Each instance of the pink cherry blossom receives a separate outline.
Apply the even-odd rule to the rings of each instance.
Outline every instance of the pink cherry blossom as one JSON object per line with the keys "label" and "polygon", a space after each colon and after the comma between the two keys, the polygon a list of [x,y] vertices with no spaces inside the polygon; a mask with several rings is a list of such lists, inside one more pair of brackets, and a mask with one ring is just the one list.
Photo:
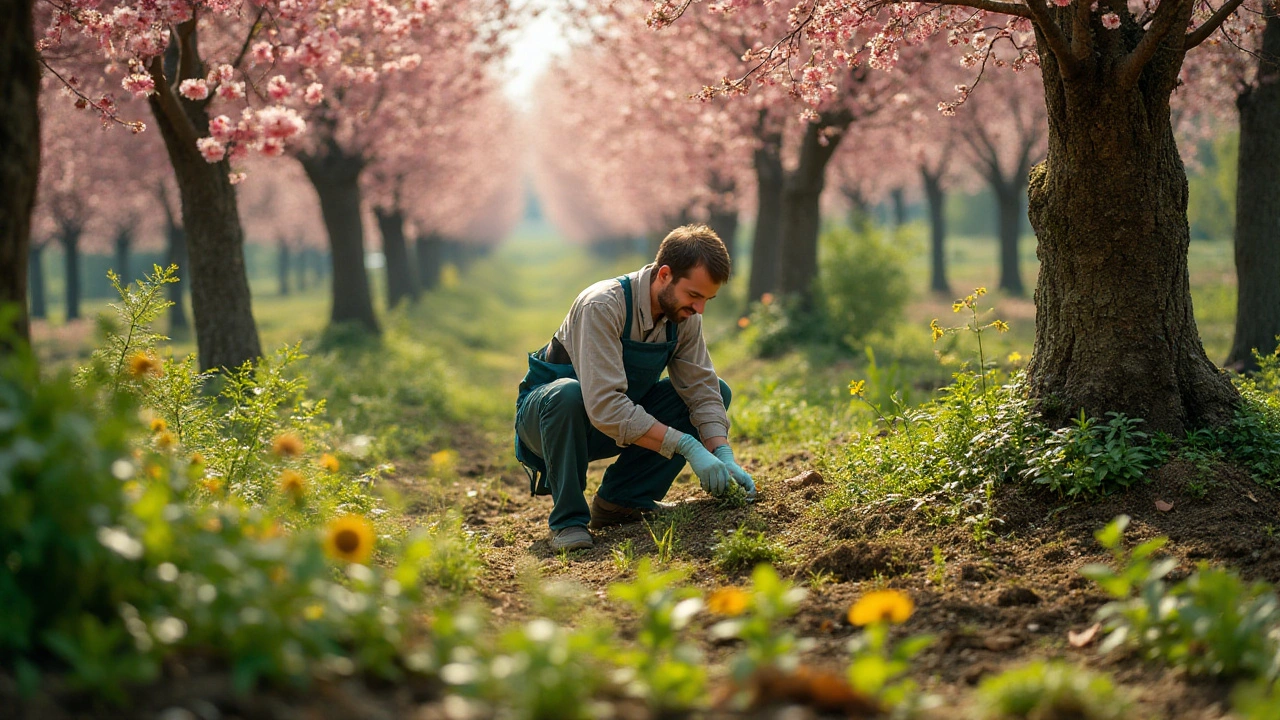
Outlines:
{"label": "pink cherry blossom", "polygon": [[224,100],[237,100],[245,97],[245,83],[241,82],[232,82],[219,85],[217,91],[218,97]]}
{"label": "pink cherry blossom", "polygon": [[1118,28],[1121,23],[1120,17],[1115,12],[1110,12],[1101,16],[1100,20],[1102,24],[1106,29],[1113,30]]}
{"label": "pink cherry blossom", "polygon": [[274,101],[278,102],[283,100],[293,93],[295,87],[282,75],[277,75],[272,77],[268,83],[267,90],[268,96]]}
{"label": "pink cherry blossom", "polygon": [[251,53],[252,62],[256,65],[269,65],[275,60],[274,47],[269,42],[261,41],[253,45]]}
{"label": "pink cherry blossom", "polygon": [[211,119],[209,128],[211,137],[224,144],[232,139],[235,128],[232,124],[230,118],[225,115],[220,115]]}
{"label": "pink cherry blossom", "polygon": [[322,102],[324,98],[324,89],[321,83],[316,82],[307,86],[304,93],[304,102],[310,106],[315,106]]}
{"label": "pink cherry blossom", "polygon": [[210,137],[197,139],[197,147],[206,162],[213,163],[219,162],[225,157],[226,149],[224,145],[214,138]]}
{"label": "pink cherry blossom", "polygon": [[179,89],[181,95],[191,100],[202,100],[207,98],[209,94],[209,89],[208,85],[204,79],[188,79],[181,82]]}
{"label": "pink cherry blossom", "polygon": [[141,74],[132,74],[125,77],[122,81],[122,87],[133,94],[137,98],[142,98],[152,94],[155,90],[155,84],[153,79],[149,75]]}

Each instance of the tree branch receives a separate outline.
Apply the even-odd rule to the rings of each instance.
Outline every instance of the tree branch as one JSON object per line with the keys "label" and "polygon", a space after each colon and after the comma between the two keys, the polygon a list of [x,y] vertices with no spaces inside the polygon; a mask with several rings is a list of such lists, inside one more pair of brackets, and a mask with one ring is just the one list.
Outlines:
{"label": "tree branch", "polygon": [[[1092,35],[1089,23],[1092,5],[1084,0],[1075,0],[1075,11],[1073,19],[1071,44],[1073,57],[1079,62],[1084,62],[1091,56],[1093,49]],[[1029,0],[1030,3],[1037,0]]]}
{"label": "tree branch", "polygon": [[174,88],[167,82],[164,74],[162,56],[154,56],[148,66],[148,72],[154,81],[155,89],[152,98],[153,106],[164,115],[164,119],[168,121],[179,139],[184,143],[194,148],[198,138],[195,128],[174,92]]}
{"label": "tree branch", "polygon": [[1057,24],[1046,4],[1037,0],[1029,0],[1026,6],[1029,10],[1033,21],[1040,32],[1063,71],[1063,75],[1069,77],[1078,73],[1082,62],[1072,52],[1067,39],[1061,28]]}
{"label": "tree branch", "polygon": [[1034,13],[1030,10],[1028,5],[1000,0],[942,0],[938,5],[951,5],[969,7],[990,12],[1026,18],[1034,18]]}
{"label": "tree branch", "polygon": [[1157,7],[1151,26],[1136,46],[1119,64],[1117,74],[1118,83],[1123,87],[1132,87],[1137,81],[1143,69],[1155,54],[1161,44],[1174,28],[1181,15],[1181,6],[1189,0],[1166,0]]}
{"label": "tree branch", "polygon": [[1184,49],[1189,50],[1202,43],[1219,28],[1226,19],[1242,4],[1243,0],[1229,0],[1204,23],[1185,36]]}

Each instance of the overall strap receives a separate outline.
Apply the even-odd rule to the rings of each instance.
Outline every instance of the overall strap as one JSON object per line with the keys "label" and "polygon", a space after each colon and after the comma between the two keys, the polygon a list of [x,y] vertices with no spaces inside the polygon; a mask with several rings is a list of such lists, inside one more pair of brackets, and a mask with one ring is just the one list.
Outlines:
{"label": "overall strap", "polygon": [[630,339],[632,326],[633,314],[633,293],[629,275],[623,275],[616,278],[620,283],[624,291],[625,299],[625,318],[624,327],[622,335],[623,340]]}

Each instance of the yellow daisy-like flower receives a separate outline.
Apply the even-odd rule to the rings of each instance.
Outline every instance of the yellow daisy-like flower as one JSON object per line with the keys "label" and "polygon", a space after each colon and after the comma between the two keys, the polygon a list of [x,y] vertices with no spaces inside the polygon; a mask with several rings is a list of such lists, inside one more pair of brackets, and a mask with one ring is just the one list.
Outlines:
{"label": "yellow daisy-like flower", "polygon": [[280,474],[279,481],[279,486],[282,492],[288,495],[295,500],[299,499],[305,494],[305,480],[302,474],[292,469],[286,469]]}
{"label": "yellow daisy-like flower", "polygon": [[157,447],[167,450],[175,446],[177,442],[177,440],[173,433],[166,431],[161,431],[156,435],[155,440]]}
{"label": "yellow daisy-like flower", "polygon": [[164,432],[167,428],[167,424],[165,420],[161,418],[153,418],[149,425],[151,431],[155,433]]}
{"label": "yellow daisy-like flower", "polygon": [[297,457],[303,452],[304,448],[303,442],[297,435],[290,433],[283,433],[274,438],[272,452],[278,456],[285,457]]}
{"label": "yellow daisy-like flower", "polygon": [[205,465],[206,461],[203,455],[197,452],[192,454],[190,460],[190,464],[195,465]]}
{"label": "yellow daisy-like flower", "polygon": [[325,552],[332,558],[360,564],[366,563],[372,553],[375,538],[374,529],[367,519],[359,515],[351,514],[336,519],[328,525],[324,545]]}
{"label": "yellow daisy-like flower", "polygon": [[221,480],[217,478],[208,478],[200,482],[201,487],[206,491],[212,494],[219,494],[223,488],[223,484]]}
{"label": "yellow daisy-like flower", "polygon": [[849,388],[850,394],[853,396],[863,396],[865,392],[865,380],[850,381]]}
{"label": "yellow daisy-like flower", "polygon": [[318,603],[313,603],[306,606],[303,610],[303,616],[306,620],[313,621],[320,620],[324,615],[325,611],[324,606]]}
{"label": "yellow daisy-like flower", "polygon": [[130,356],[128,360],[128,372],[135,378],[141,378],[145,376],[157,376],[161,374],[162,370],[162,365],[158,359],[147,353],[139,351]]}
{"label": "yellow daisy-like flower", "polygon": [[434,467],[441,471],[446,471],[451,470],[457,461],[458,455],[455,450],[446,449],[431,454],[430,459]]}
{"label": "yellow daisy-like flower", "polygon": [[319,459],[318,463],[320,467],[329,472],[336,472],[339,470],[340,466],[339,460],[333,455],[329,453],[323,453]]}
{"label": "yellow daisy-like flower", "polygon": [[995,329],[1000,332],[1007,332],[1009,329],[1009,325],[1005,322],[1001,320],[995,320],[992,324]]}
{"label": "yellow daisy-like flower", "polygon": [[930,328],[932,332],[932,337],[934,342],[937,342],[945,333],[944,329],[939,325],[937,319],[933,319],[930,323]]}
{"label": "yellow daisy-like flower", "polygon": [[707,607],[713,614],[728,616],[737,616],[745,612],[749,604],[750,597],[748,593],[740,588],[733,586],[727,586],[714,591],[707,597]]}
{"label": "yellow daisy-like flower", "polygon": [[984,295],[988,292],[986,288],[981,286],[974,289],[974,295],[979,297]]}
{"label": "yellow daisy-like flower", "polygon": [[1009,353],[1007,360],[1011,365],[1017,365],[1021,363],[1023,359],[1023,357],[1018,351],[1014,351]]}
{"label": "yellow daisy-like flower", "polygon": [[968,307],[968,303],[972,296],[964,300],[960,300],[953,302],[953,312],[957,313],[964,309],[964,308]]}
{"label": "yellow daisy-like flower", "polygon": [[864,626],[885,621],[896,624],[904,622],[910,617],[914,609],[913,601],[904,593],[894,590],[881,590],[867,593],[852,606],[848,613],[848,619],[851,624]]}

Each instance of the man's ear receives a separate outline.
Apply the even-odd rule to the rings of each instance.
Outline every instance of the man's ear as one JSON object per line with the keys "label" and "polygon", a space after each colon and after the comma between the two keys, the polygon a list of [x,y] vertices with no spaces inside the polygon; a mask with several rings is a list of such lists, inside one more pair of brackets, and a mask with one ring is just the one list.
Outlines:
{"label": "man's ear", "polygon": [[655,271],[655,277],[662,282],[665,283],[670,280],[672,272],[670,266],[666,265],[662,265]]}

